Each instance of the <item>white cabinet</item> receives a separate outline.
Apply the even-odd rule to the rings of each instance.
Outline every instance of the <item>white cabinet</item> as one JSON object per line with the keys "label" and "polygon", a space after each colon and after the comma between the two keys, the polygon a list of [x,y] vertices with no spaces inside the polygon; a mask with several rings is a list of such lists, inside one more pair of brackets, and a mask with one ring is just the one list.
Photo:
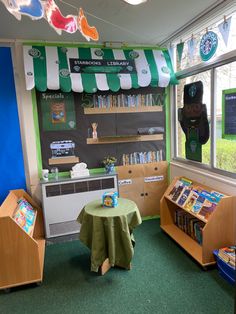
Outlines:
{"label": "white cabinet", "polygon": [[50,238],[70,234],[78,233],[80,226],[77,221],[77,217],[84,206],[89,202],[96,199],[102,199],[103,193],[107,191],[112,192],[118,191],[117,176],[116,174],[102,174],[100,175],[93,175],[84,178],[52,180],[47,182],[41,182],[42,186],[43,214],[44,214],[45,230],[46,238]]}

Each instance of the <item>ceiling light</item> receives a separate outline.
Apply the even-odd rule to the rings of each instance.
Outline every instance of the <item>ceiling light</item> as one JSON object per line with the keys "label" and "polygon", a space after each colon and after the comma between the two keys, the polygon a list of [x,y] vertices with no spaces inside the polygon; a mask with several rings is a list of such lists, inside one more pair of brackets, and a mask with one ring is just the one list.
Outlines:
{"label": "ceiling light", "polygon": [[132,5],[138,5],[147,1],[148,0],[122,0]]}

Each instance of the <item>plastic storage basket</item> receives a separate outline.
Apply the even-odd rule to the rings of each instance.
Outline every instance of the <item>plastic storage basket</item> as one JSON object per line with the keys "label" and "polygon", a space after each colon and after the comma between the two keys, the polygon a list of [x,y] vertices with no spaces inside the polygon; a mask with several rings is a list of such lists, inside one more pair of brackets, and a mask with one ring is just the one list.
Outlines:
{"label": "plastic storage basket", "polygon": [[213,252],[216,258],[219,271],[220,275],[231,284],[234,285],[236,280],[236,269],[227,263],[222,260],[218,255],[218,250],[214,250],[214,252]]}

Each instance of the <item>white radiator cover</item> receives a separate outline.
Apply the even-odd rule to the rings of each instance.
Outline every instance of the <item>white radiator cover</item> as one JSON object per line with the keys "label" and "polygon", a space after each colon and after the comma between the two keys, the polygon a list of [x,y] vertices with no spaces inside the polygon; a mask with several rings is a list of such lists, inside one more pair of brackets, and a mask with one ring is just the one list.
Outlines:
{"label": "white radiator cover", "polygon": [[46,182],[41,181],[42,189],[42,195],[43,209],[45,232],[46,238],[49,238],[78,233],[80,229],[80,225],[77,221],[78,216],[84,206],[91,201],[97,199],[101,199],[101,203],[103,193],[108,192],[118,192],[117,174],[101,175],[92,175],[88,177],[73,179],[65,179],[53,180]]}

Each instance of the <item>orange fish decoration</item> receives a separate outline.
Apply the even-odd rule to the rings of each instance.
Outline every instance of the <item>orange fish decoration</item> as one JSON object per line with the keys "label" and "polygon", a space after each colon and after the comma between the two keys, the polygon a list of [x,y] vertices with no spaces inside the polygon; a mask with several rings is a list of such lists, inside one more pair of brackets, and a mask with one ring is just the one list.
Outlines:
{"label": "orange fish decoration", "polygon": [[79,14],[77,20],[78,28],[82,35],[89,41],[91,40],[89,39],[95,40],[93,41],[98,41],[99,39],[99,35],[97,30],[96,27],[92,26],[92,27],[88,24],[87,19],[85,16],[82,8],[80,8]]}

